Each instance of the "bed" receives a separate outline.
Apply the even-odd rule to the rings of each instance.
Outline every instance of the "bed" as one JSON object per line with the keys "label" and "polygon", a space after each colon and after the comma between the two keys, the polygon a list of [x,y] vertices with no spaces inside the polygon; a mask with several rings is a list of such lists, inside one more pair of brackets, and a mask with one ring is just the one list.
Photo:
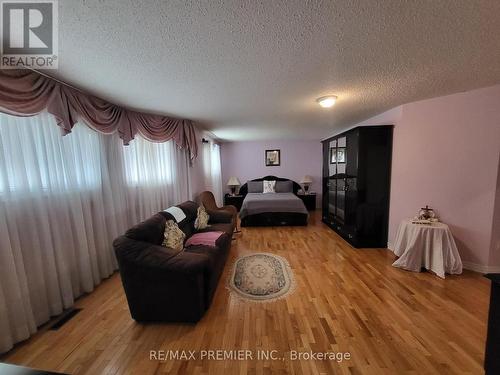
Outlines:
{"label": "bed", "polygon": [[[243,203],[239,214],[242,227],[255,226],[300,226],[307,225],[308,217],[308,212],[302,200],[297,197],[297,192],[301,188],[299,184],[291,180],[274,176],[267,176],[249,181],[241,186],[239,194],[244,196]],[[264,181],[276,181],[276,193],[265,193],[258,191],[258,185]]]}

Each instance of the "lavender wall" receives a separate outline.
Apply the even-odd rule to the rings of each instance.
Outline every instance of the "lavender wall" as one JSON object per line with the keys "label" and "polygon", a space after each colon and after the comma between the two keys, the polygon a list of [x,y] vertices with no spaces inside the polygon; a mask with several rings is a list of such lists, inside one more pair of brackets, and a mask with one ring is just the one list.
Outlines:
{"label": "lavender wall", "polygon": [[[228,191],[226,184],[230,176],[237,176],[242,184],[249,180],[267,175],[289,178],[299,182],[305,174],[313,177],[313,183],[311,189],[318,193],[318,209],[321,190],[322,150],[320,141],[252,141],[223,143],[221,147],[222,173],[224,188]],[[265,167],[265,149],[281,149],[281,166]]]}
{"label": "lavender wall", "polygon": [[400,221],[404,218],[414,216],[420,207],[427,204],[435,208],[443,221],[450,225],[459,249],[462,259],[467,267],[478,270],[500,266],[500,256],[489,252],[498,250],[498,229],[498,211],[494,230],[494,212],[500,149],[500,85],[408,104],[393,109],[356,125],[395,124],[394,134],[390,213],[389,242],[393,241]]}
{"label": "lavender wall", "polygon": [[[420,207],[427,204],[435,208],[443,221],[450,225],[465,266],[480,271],[500,272],[500,211],[499,185],[500,135],[500,85],[422,101],[400,106],[355,125],[395,124],[394,134],[389,233],[389,242],[393,241],[401,219],[414,216]],[[320,143],[312,141],[268,141],[264,142],[237,142],[223,144],[221,150],[223,184],[232,175],[239,177],[241,182],[269,174],[290,178],[299,181],[305,173],[314,177],[313,189],[319,193],[321,189],[322,152]],[[281,148],[282,163],[281,167],[264,167],[264,149]]]}

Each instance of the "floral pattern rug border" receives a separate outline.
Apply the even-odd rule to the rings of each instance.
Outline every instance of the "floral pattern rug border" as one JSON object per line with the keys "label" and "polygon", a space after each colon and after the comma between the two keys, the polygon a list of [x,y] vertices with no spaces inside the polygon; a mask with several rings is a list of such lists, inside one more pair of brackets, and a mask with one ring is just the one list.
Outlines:
{"label": "floral pattern rug border", "polygon": [[[227,288],[232,295],[244,300],[255,302],[270,302],[287,297],[295,290],[296,286],[292,270],[287,260],[280,256],[270,253],[260,252],[241,256],[236,259],[231,265],[232,269],[227,284]],[[254,277],[253,282],[262,277],[267,276],[274,282],[266,284],[267,289],[263,287],[255,286],[255,290],[249,291],[249,284],[253,285],[251,278]],[[260,263],[266,263],[265,266],[254,261],[252,266],[252,260],[260,258]],[[266,274],[271,270],[274,271],[270,276]],[[251,269],[244,269],[250,265]]]}

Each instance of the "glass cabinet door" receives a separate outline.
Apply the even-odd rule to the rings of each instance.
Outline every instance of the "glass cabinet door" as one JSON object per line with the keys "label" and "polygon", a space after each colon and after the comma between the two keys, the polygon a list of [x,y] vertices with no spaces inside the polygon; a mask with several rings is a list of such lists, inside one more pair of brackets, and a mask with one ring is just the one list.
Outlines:
{"label": "glass cabinet door", "polygon": [[342,223],[344,222],[345,218],[345,179],[341,178],[340,178],[336,180],[337,182],[337,187],[336,196],[337,200],[336,211],[336,219]]}
{"label": "glass cabinet door", "polygon": [[336,159],[337,173],[336,206],[336,220],[343,224],[345,220],[345,205],[346,194],[345,196],[346,188],[346,175],[345,177],[346,169],[346,156],[347,142],[346,137],[341,137],[337,139],[337,150]]}
{"label": "glass cabinet door", "polygon": [[[327,196],[326,200],[327,214],[327,220],[332,223],[336,223],[343,226],[349,223],[352,215],[348,212],[352,211],[349,203],[352,198],[352,190],[355,194],[356,188],[356,178],[348,173],[350,166],[349,158],[347,146],[348,140],[346,136],[342,136],[333,140],[328,143],[328,175],[326,185]],[[353,141],[349,138],[349,142]]]}
{"label": "glass cabinet door", "polygon": [[328,216],[329,220],[333,220],[336,214],[336,188],[337,190],[335,176],[337,172],[337,166],[335,161],[337,144],[337,140],[332,140],[329,144],[329,158],[328,165],[329,171],[327,187],[328,185]]}

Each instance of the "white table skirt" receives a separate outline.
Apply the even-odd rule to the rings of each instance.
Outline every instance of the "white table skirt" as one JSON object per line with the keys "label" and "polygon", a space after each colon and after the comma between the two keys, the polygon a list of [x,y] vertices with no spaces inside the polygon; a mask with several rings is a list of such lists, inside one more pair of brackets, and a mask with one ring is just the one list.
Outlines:
{"label": "white table skirt", "polygon": [[414,224],[409,220],[403,220],[399,227],[396,237],[394,247],[394,254],[400,257],[393,264],[392,266],[419,273],[422,267],[432,271],[441,278],[445,278],[445,273],[452,274],[462,274],[462,263],[456,245],[449,227],[443,223],[421,224]]}

